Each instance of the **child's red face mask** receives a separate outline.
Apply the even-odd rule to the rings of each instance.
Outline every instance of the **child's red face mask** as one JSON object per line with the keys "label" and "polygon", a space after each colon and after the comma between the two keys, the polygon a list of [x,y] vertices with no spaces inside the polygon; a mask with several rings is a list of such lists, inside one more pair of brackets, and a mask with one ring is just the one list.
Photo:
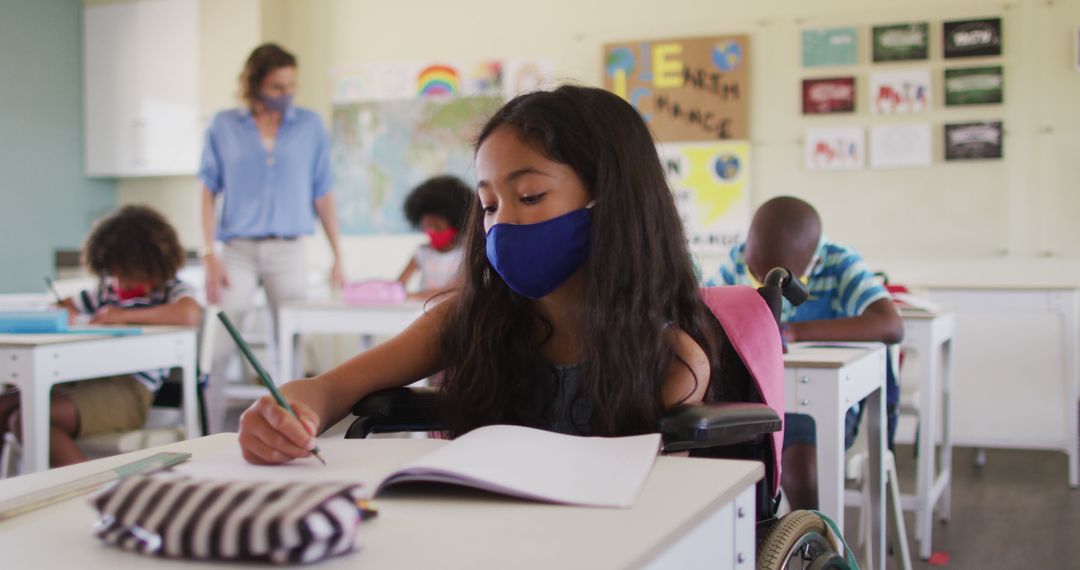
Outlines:
{"label": "child's red face mask", "polygon": [[111,281],[112,287],[116,290],[118,298],[121,301],[148,296],[152,289],[149,283],[143,282],[138,282],[123,280],[114,277]]}
{"label": "child's red face mask", "polygon": [[441,251],[447,249],[455,240],[458,234],[458,230],[451,228],[447,228],[447,229],[435,231],[436,230],[425,230],[425,234],[429,237],[431,246],[437,250]]}

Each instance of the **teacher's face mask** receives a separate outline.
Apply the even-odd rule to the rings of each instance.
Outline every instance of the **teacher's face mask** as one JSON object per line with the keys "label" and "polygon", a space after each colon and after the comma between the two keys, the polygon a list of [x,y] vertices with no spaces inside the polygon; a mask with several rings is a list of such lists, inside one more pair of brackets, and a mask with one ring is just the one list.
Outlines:
{"label": "teacher's face mask", "polygon": [[591,210],[595,200],[584,207],[542,222],[530,224],[512,224],[502,223],[491,226],[486,235],[486,252],[489,262],[510,288],[518,294],[533,299],[538,299],[546,296],[555,290],[580,268],[588,256],[591,227]]}
{"label": "teacher's face mask", "polygon": [[271,97],[264,95],[260,96],[261,101],[266,109],[271,112],[284,113],[292,104],[293,98],[293,94],[287,94],[275,97]]}

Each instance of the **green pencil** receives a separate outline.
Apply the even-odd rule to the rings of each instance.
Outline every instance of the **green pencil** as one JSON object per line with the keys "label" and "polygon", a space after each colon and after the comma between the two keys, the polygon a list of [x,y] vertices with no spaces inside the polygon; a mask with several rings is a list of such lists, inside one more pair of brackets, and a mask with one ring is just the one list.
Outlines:
{"label": "green pencil", "polygon": [[[279,405],[299,420],[299,417],[295,411],[280,393],[270,376],[262,366],[223,310],[217,315],[241,351],[256,371],[261,381],[269,390]],[[319,453],[319,449],[317,446],[310,451],[319,461],[326,465],[325,461]],[[288,348],[280,347],[281,351]]]}

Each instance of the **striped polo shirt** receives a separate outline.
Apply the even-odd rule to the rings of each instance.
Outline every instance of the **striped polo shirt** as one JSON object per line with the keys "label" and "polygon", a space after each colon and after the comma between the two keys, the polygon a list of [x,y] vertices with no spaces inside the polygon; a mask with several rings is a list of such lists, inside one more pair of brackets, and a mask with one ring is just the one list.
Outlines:
{"label": "striped polo shirt", "polygon": [[[121,299],[119,292],[109,280],[105,279],[94,290],[83,290],[72,299],[78,313],[92,315],[105,306],[113,306],[123,308],[146,308],[174,303],[182,298],[195,296],[194,289],[188,284],[177,279],[169,280],[162,286],[144,295]],[[169,374],[168,368],[134,373],[134,377],[153,393],[157,392]]]}
{"label": "striped polo shirt", "polygon": [[[863,313],[869,305],[881,299],[890,299],[889,293],[877,280],[859,254],[846,246],[834,243],[823,237],[814,256],[807,283],[810,296],[802,305],[793,308],[784,298],[782,314],[782,322],[796,322],[854,317]],[[745,260],[745,243],[740,243],[732,248],[716,274],[706,280],[705,286],[734,285],[752,285]]]}

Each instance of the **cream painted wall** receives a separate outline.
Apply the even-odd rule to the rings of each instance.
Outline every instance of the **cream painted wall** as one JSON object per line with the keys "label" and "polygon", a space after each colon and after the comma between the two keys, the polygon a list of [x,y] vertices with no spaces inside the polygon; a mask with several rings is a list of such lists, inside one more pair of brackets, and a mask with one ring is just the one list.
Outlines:
{"label": "cream painted wall", "polygon": [[[1006,273],[1039,257],[1063,258],[1036,264],[1046,271],[1080,281],[1080,224],[1074,223],[1080,210],[1080,107],[1080,73],[1072,69],[1072,37],[1080,21],[1080,0],[1017,0],[1009,3],[972,0],[917,0],[902,4],[884,0],[781,0],[747,3],[688,0],[655,3],[621,0],[550,0],[540,3],[487,0],[427,1],[322,0],[318,1],[265,0],[257,5],[265,36],[280,40],[300,59],[300,103],[330,117],[328,70],[336,66],[367,62],[506,57],[549,58],[558,77],[587,84],[601,83],[601,45],[610,41],[747,32],[751,37],[752,77],[752,186],[755,205],[778,194],[798,194],[820,208],[830,236],[858,247],[876,266],[905,268],[900,275],[924,275],[922,259],[947,274],[952,258]],[[936,165],[925,169],[831,173],[806,172],[802,166],[801,134],[807,126],[922,121],[934,124],[935,156],[941,157],[941,122],[997,118],[1006,121],[1005,159],[998,162]],[[1002,106],[944,110],[941,101],[941,20],[983,16],[1002,16],[1005,46],[1006,103]],[[866,111],[866,93],[859,94],[858,115],[803,118],[799,113],[800,78],[853,72],[864,90],[871,70],[926,66],[935,71],[935,110],[922,116],[872,117]],[[931,22],[931,60],[921,65],[869,65],[869,25],[925,19]],[[853,25],[860,29],[859,66],[808,71],[800,68],[800,30],[805,27]],[[204,46],[227,33],[227,46],[204,70],[204,99],[221,106],[232,88],[242,57],[255,42],[250,31],[232,35],[234,24],[247,31],[245,21],[214,20],[222,29],[204,30]],[[392,276],[404,263],[416,239],[349,237],[345,244],[350,277]],[[150,200],[161,189],[161,203],[173,203],[168,192],[195,192],[166,181],[121,181],[120,200]],[[322,240],[312,240],[313,264],[320,269],[329,263]],[[171,211],[185,236],[194,235],[190,220]],[[255,0],[231,0],[222,4],[251,4]]]}

